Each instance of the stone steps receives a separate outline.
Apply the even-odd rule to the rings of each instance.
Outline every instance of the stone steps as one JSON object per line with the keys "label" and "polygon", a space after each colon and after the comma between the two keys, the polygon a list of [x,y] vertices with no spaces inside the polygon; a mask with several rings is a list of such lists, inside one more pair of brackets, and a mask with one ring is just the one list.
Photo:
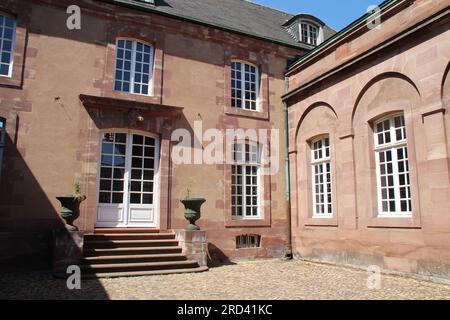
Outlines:
{"label": "stone steps", "polygon": [[85,241],[85,248],[89,249],[92,248],[109,248],[132,247],[156,247],[167,246],[165,247],[174,246],[178,246],[178,241],[174,239],[159,239],[143,240],[139,239],[135,240],[124,240],[106,239],[102,240],[97,240]]}
{"label": "stone steps", "polygon": [[85,240],[93,241],[118,240],[145,240],[160,239],[158,240],[167,239],[175,239],[175,235],[172,233],[111,233],[101,234],[97,233],[95,234],[91,234],[85,235]]}
{"label": "stone steps", "polygon": [[196,260],[189,260],[183,253],[178,241],[175,238],[175,234],[167,232],[157,232],[153,229],[116,229],[105,228],[101,229],[96,229],[93,234],[87,234],[84,239],[84,258],[81,266],[83,277],[87,278],[104,277],[120,277],[193,272],[199,272],[207,270],[207,267],[201,267]]}
{"label": "stone steps", "polygon": [[111,248],[95,248],[85,249],[84,252],[85,257],[104,255],[108,256],[113,255],[126,255],[147,254],[182,253],[182,248],[178,246],[173,246],[167,247],[161,246],[159,247],[133,247]]}
{"label": "stone steps", "polygon": [[130,234],[141,233],[149,234],[150,233],[154,233],[159,234],[160,230],[159,229],[147,228],[97,228],[94,230],[94,234],[117,234],[126,233]]}
{"label": "stone steps", "polygon": [[131,262],[131,263],[138,262],[150,262],[173,261],[183,261],[187,259],[185,255],[181,253],[169,254],[143,254],[137,255],[133,254],[125,255],[118,255],[106,256],[108,255],[100,256],[95,256],[85,257],[84,261],[88,263],[103,264]]}
{"label": "stone steps", "polygon": [[87,274],[83,275],[83,278],[106,278],[129,277],[143,276],[160,275],[178,274],[189,273],[193,273],[204,272],[208,270],[208,267],[200,266],[196,268],[184,269],[172,269],[148,271],[137,271],[117,272],[99,273],[101,272]]}

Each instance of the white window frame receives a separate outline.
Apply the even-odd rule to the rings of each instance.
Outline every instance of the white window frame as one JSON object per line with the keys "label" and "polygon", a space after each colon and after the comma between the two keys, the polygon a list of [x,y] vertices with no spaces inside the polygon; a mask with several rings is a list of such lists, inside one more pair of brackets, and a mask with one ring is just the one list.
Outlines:
{"label": "white window frame", "polygon": [[[329,218],[333,217],[333,179],[332,174],[331,151],[331,142],[329,136],[322,136],[310,142],[311,158],[310,162],[312,178],[312,190],[313,218]],[[318,195],[316,191],[316,186],[324,188],[322,193],[324,200],[323,202],[317,203],[316,198]],[[316,180],[316,174],[315,169],[320,167],[322,169],[321,176],[323,181],[321,182]],[[324,208],[323,212],[317,212],[317,205],[325,207]],[[329,181],[327,179],[327,174],[331,175]],[[318,148],[315,147],[320,143],[322,145]],[[329,166],[329,172],[326,170],[328,164]],[[330,192],[327,188],[330,183]],[[327,200],[330,195],[331,197],[331,201]],[[328,140],[328,146],[324,143]],[[329,206],[331,206],[331,210],[329,210]]]}
{"label": "white window frame", "polygon": [[[403,114],[395,114],[382,118],[374,123],[374,151],[376,167],[377,195],[378,213],[378,217],[383,218],[412,218],[412,205],[411,186],[409,164],[409,158],[404,154],[405,159],[403,159],[408,165],[408,170],[404,172],[408,177],[409,182],[405,186],[407,190],[406,194],[407,198],[403,201],[409,201],[409,211],[401,211],[400,176],[399,171],[397,150],[403,148],[408,152],[405,119]],[[382,180],[380,164],[380,152],[391,151],[392,161],[393,186],[394,190],[395,212],[384,212],[383,209],[382,186]],[[384,132],[389,134],[391,142],[379,144],[378,137],[380,133],[378,129],[378,124],[386,122],[384,121],[389,121],[389,130]],[[395,119],[402,116],[403,122],[403,126],[401,127],[403,139],[398,142],[396,138],[396,130],[400,129],[395,127]],[[386,174],[386,185],[388,185],[387,179],[388,178]],[[389,200],[393,201],[389,197],[388,204],[388,210],[389,208]]]}
{"label": "white window frame", "polygon": [[[262,182],[261,175],[261,147],[255,142],[242,142],[237,141],[232,145],[233,167],[241,167],[242,173],[242,194],[238,196],[242,198],[242,214],[240,215],[234,212],[234,208],[239,206],[233,204],[233,196],[236,196],[233,192],[233,187],[238,185],[233,183],[233,174],[232,172],[231,191],[231,208],[232,220],[257,220],[262,219],[261,208],[261,192],[262,188],[261,183]],[[250,205],[250,209],[256,207],[256,215],[252,215],[252,212],[247,212],[247,196],[255,196],[251,194],[247,194],[246,190],[247,185],[246,180],[247,176],[246,172],[247,168],[252,168],[256,166],[256,196],[257,202],[256,206]],[[246,145],[252,147],[256,147],[256,159],[254,160],[246,161],[245,155],[246,153]],[[240,145],[242,158],[235,160],[235,145]]]}
{"label": "white window frame", "polygon": [[[154,52],[155,50],[153,45],[149,43],[139,40],[131,38],[117,38],[116,42],[115,57],[113,80],[113,90],[116,92],[122,92],[127,93],[144,96],[153,96],[153,88],[154,66]],[[118,52],[119,48],[118,44],[120,40],[125,41],[132,41],[132,50],[130,76],[130,91],[116,90],[115,86],[116,84],[116,76],[117,68]],[[136,60],[137,46],[138,42],[144,45],[150,46],[151,50],[150,55],[150,62],[148,90],[148,94],[136,93],[134,91],[136,67]]]}
{"label": "white window frame", "polygon": [[[155,139],[155,155],[154,159],[155,163],[153,187],[153,206],[154,214],[156,219],[153,226],[147,226],[151,228],[160,226],[160,183],[161,185],[160,170],[161,146],[160,137],[156,134],[139,130],[129,130],[110,128],[112,129],[100,130],[99,147],[97,152],[98,158],[96,180],[96,227],[112,227],[111,222],[99,221],[99,207],[111,207],[120,206],[120,208],[129,209],[129,206],[134,205],[140,205],[130,203],[130,186],[131,180],[132,161],[133,135],[138,135]],[[125,171],[124,178],[123,199],[122,203],[104,203],[100,202],[100,193],[101,192],[100,182],[102,178],[101,173],[102,146],[104,134],[108,133],[115,134],[126,134]],[[126,223],[125,227],[142,227],[138,225],[129,224],[129,216],[128,211],[124,211],[123,215],[123,219]],[[110,191],[112,196],[114,191]],[[113,225],[116,226],[114,221]]]}
{"label": "white window frame", "polygon": [[[317,24],[307,20],[301,20],[299,23],[299,37],[300,41],[308,44],[316,46],[320,44],[323,40],[323,31],[321,27]],[[317,33],[315,44],[312,39],[312,34],[310,29],[311,27],[316,28],[317,32]],[[307,37],[306,41],[304,40],[303,35],[303,25],[307,25],[306,33],[307,31]]]}
{"label": "white window frame", "polygon": [[[0,14],[4,19],[3,23],[3,27],[2,29],[4,30],[5,23],[5,19],[7,18],[13,20],[13,31],[11,49],[11,55],[9,64],[9,68],[8,75],[4,75],[0,74],[0,78],[1,77],[11,78],[12,76],[14,60],[15,47],[16,41],[16,35],[17,23],[16,19],[10,16],[0,13]],[[4,38],[2,33],[0,36],[0,60],[2,56],[2,54],[3,42]]]}
{"label": "white window frame", "polygon": [[3,154],[6,136],[6,119],[0,117],[0,178],[2,174],[3,162]]}
{"label": "white window frame", "polygon": [[[241,63],[241,86],[240,91],[241,89],[241,95],[239,99],[241,100],[241,107],[233,106],[231,108],[239,109],[256,112],[260,112],[259,93],[260,95],[260,74],[259,67],[256,65],[245,61],[239,60],[231,60],[231,73],[233,72],[232,63]],[[251,103],[253,100],[249,100],[244,97],[246,92],[245,87],[245,66],[247,65],[255,68],[255,92],[256,98],[255,103],[256,109],[254,110],[245,106],[247,101]],[[231,81],[235,80],[232,74],[231,75]],[[231,83],[231,90],[234,90],[233,86]],[[233,101],[232,93],[230,91],[231,98]],[[235,88],[238,89],[240,88]]]}

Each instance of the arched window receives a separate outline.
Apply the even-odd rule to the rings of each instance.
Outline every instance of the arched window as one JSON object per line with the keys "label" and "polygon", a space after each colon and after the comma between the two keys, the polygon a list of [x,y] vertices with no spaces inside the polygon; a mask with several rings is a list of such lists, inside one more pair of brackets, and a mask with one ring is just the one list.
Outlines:
{"label": "arched window", "polygon": [[3,162],[2,163],[3,157],[3,153],[5,141],[6,132],[5,125],[6,127],[6,123],[5,119],[1,118],[0,119],[0,175],[1,177]]}
{"label": "arched window", "polygon": [[375,123],[374,137],[378,200],[379,216],[391,216],[395,217],[402,216],[411,216],[412,212],[410,183],[408,153],[405,120],[403,115],[396,115],[382,120]]}
{"label": "arched window", "polygon": [[242,109],[253,111],[258,111],[259,82],[259,72],[256,66],[244,62],[236,61],[231,62],[231,80],[232,84],[231,86],[232,90],[231,94],[232,98],[232,107]]}
{"label": "arched window", "polygon": [[0,13],[0,76],[11,77],[13,64],[14,50],[15,31],[16,27],[16,21],[12,18]]}
{"label": "arched window", "polygon": [[317,25],[310,22],[304,21],[303,20],[300,24],[300,29],[301,41],[312,45],[318,45],[319,43],[319,39],[320,29]]}
{"label": "arched window", "polygon": [[312,173],[313,217],[329,217],[333,215],[332,198],[332,188],[331,165],[330,141],[328,136],[314,140],[311,144],[311,167]]}
{"label": "arched window", "polygon": [[114,91],[128,92],[133,94],[150,95],[151,89],[151,84],[153,69],[153,47],[147,44],[135,40],[119,39],[116,46],[116,61]]}
{"label": "arched window", "polygon": [[234,164],[232,166],[232,216],[236,219],[245,219],[258,218],[260,217],[259,206],[259,193],[261,188],[259,175],[260,165],[260,154],[258,145],[256,143],[242,142],[238,142],[233,145],[233,160]]}

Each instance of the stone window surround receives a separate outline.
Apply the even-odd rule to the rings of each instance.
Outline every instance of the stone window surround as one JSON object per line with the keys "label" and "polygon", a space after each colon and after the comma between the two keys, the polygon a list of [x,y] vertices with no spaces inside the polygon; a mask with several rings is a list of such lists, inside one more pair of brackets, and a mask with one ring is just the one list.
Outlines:
{"label": "stone window surround", "polygon": [[[249,52],[245,50],[233,48],[226,51],[224,59],[225,63],[224,70],[225,75],[224,96],[225,102],[224,113],[231,116],[238,116],[263,120],[269,120],[269,74],[268,76],[269,66],[268,61],[266,61],[264,55],[259,53]],[[246,62],[252,64],[258,68],[259,72],[259,79],[258,102],[257,111],[233,108],[231,104],[231,63],[234,61]]]}
{"label": "stone window surround", "polygon": [[[371,197],[367,200],[371,202],[372,212],[366,213],[367,222],[365,227],[372,228],[420,228],[421,226],[419,197],[419,193],[415,146],[413,118],[411,109],[407,106],[394,102],[376,108],[365,115],[364,120],[366,127],[367,136],[365,137],[366,143],[364,150],[370,154],[369,160],[370,166],[370,175]],[[374,124],[381,119],[390,115],[394,116],[399,114],[403,114],[405,119],[407,146],[408,146],[410,182],[412,201],[412,215],[409,217],[379,217],[377,189],[376,164],[374,151],[375,149],[373,136],[374,134]]]}
{"label": "stone window surround", "polygon": [[[160,140],[159,173],[159,184],[160,190],[157,201],[159,208],[158,216],[159,226],[161,230],[169,230],[170,208],[168,193],[162,190],[168,190],[170,183],[170,160],[171,136],[173,119],[178,118],[183,108],[156,104],[150,104],[102,97],[84,96],[80,95],[80,99],[90,115],[90,123],[89,127],[85,133],[87,140],[85,154],[86,160],[94,171],[87,171],[83,172],[81,182],[82,188],[86,193],[87,199],[82,205],[82,213],[79,220],[83,225],[83,230],[89,232],[94,230],[97,206],[97,182],[98,164],[101,146],[100,141],[101,133],[105,131],[128,130],[139,131],[156,136]],[[130,121],[128,117],[130,110],[136,110],[144,117],[144,121],[140,124],[135,124]]]}
{"label": "stone window surround", "polygon": [[0,3],[0,14],[16,19],[15,38],[13,52],[12,72],[10,77],[0,76],[0,86],[4,86],[17,88],[21,88],[23,83],[24,65],[26,47],[27,35],[27,29],[25,26],[27,22],[24,17],[8,10],[3,8]]}
{"label": "stone window surround", "polygon": [[[149,103],[162,104],[163,63],[164,55],[163,49],[164,45],[164,36],[156,32],[148,32],[147,36],[142,36],[136,27],[130,27],[126,30],[114,30],[108,33],[106,52],[106,68],[101,88],[104,96],[120,99],[124,99]],[[153,48],[153,70],[150,91],[151,95],[140,95],[127,92],[119,92],[114,90],[116,57],[116,45],[118,39],[126,39],[138,41],[151,45]]]}
{"label": "stone window surround", "polygon": [[[392,175],[400,176],[399,171],[398,161],[393,160],[397,158],[396,151],[401,148],[408,147],[406,138],[399,141],[395,140],[394,141],[395,137],[393,137],[392,126],[394,120],[399,117],[403,117],[403,113],[395,114],[390,113],[388,116],[380,118],[372,123],[374,130],[374,138],[375,142],[374,149],[374,155],[376,159],[378,158],[380,153],[387,151],[393,151],[392,160]],[[382,201],[380,198],[381,194],[377,196],[378,201],[379,217],[410,217],[410,213],[408,210],[404,211],[400,209],[393,213],[389,212],[390,213],[383,212],[380,207],[380,202]],[[377,142],[377,139],[379,139],[379,134],[382,134],[385,140],[385,131],[378,132],[376,128],[377,125],[389,120],[389,130],[390,142],[385,141],[382,143]],[[394,200],[396,205],[400,206],[400,190],[395,190]],[[378,182],[378,180],[381,176],[381,172],[377,172],[377,192],[382,189]],[[390,187],[392,187],[400,189],[400,185],[396,185],[395,181],[396,179],[394,176],[394,185]],[[409,176],[409,169],[406,174]],[[381,164],[377,162],[379,167]],[[388,202],[393,200],[391,198]],[[409,160],[408,165],[409,167]]]}
{"label": "stone window surround", "polygon": [[[259,183],[260,183],[259,189],[260,197],[259,210],[260,208],[259,216],[258,218],[248,219],[237,219],[233,218],[232,213],[232,164],[227,164],[224,171],[225,177],[225,184],[224,186],[225,190],[224,194],[225,204],[225,228],[242,227],[271,227],[271,192],[270,188],[271,182],[271,175],[260,175]],[[266,148],[265,152],[270,158],[270,144],[261,145],[263,144],[254,142],[258,144],[261,151]],[[230,151],[232,147],[232,144],[226,146]],[[265,168],[265,164],[261,164],[259,169]],[[248,139],[247,138],[246,142],[253,142]]]}

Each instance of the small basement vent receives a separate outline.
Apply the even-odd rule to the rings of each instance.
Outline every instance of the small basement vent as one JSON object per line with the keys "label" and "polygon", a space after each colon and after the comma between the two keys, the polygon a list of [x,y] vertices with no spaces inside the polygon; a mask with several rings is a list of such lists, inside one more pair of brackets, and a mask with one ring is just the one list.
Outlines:
{"label": "small basement vent", "polygon": [[237,249],[248,248],[256,248],[260,247],[260,243],[261,237],[260,235],[249,234],[251,235],[240,235],[236,237],[236,247]]}

